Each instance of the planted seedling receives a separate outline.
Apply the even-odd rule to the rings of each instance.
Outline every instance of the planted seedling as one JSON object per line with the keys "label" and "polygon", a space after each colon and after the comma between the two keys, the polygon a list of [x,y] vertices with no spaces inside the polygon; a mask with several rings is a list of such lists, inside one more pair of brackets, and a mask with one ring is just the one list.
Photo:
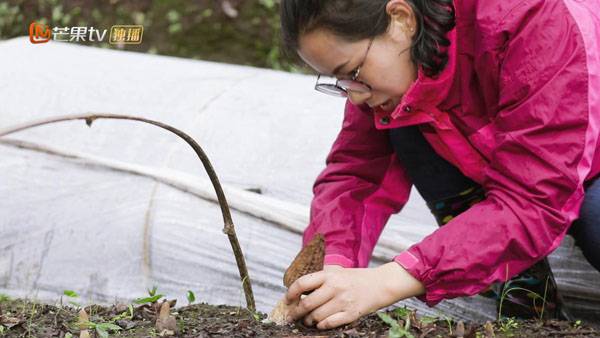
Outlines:
{"label": "planted seedling", "polygon": [[110,322],[100,322],[98,323],[91,321],[89,317],[84,309],[79,311],[79,316],[77,324],[81,332],[80,336],[83,337],[89,336],[88,330],[94,330],[98,336],[102,338],[109,338],[109,331],[113,331],[117,332],[123,329],[119,326]]}
{"label": "planted seedling", "polygon": [[144,297],[138,298],[134,300],[134,303],[139,304],[155,303],[156,302],[161,298],[165,296],[162,294],[157,294],[157,288],[155,285],[153,288],[148,290],[149,297]]}
{"label": "planted seedling", "polygon": [[452,335],[453,335],[453,330],[452,326],[453,322],[452,318],[440,312],[438,312],[439,317],[445,321],[448,326],[449,334]]}
{"label": "planted seedling", "polygon": [[134,310],[132,304],[128,304],[128,309],[125,311],[119,314],[111,319],[111,322],[114,322],[125,319],[132,320],[134,315]]}
{"label": "planted seedling", "polygon": [[[63,293],[66,296],[70,298],[68,299],[75,299],[79,297],[79,296],[75,291],[71,290],[64,290]],[[73,300],[69,300],[68,303],[76,307],[81,307],[81,304]],[[62,303],[62,298],[61,301]]]}
{"label": "planted seedling", "polygon": [[542,305],[541,311],[539,313],[539,320],[543,319],[545,309],[547,292],[549,277],[546,280],[544,296],[541,296],[537,293],[531,290],[525,288],[519,287],[510,287],[512,282],[517,282],[520,280],[511,280],[505,284],[503,289],[501,293],[500,301],[498,313],[498,321],[502,321],[502,308],[504,300],[508,295],[510,293],[514,291],[522,291],[526,292],[528,297],[532,298],[535,311],[537,312],[537,306],[536,301],[541,299]]}
{"label": "planted seedling", "polygon": [[195,295],[190,289],[189,291],[188,289],[187,294],[188,305],[191,305],[196,300]]}
{"label": "planted seedling", "polygon": [[383,312],[376,312],[380,319],[390,326],[390,329],[388,333],[388,337],[393,338],[399,338],[403,337],[410,338],[415,338],[410,332],[410,326],[411,322],[408,316],[404,322],[404,326],[401,326],[397,321],[387,314]]}
{"label": "planted seedling", "polygon": [[513,331],[513,330],[518,328],[518,323],[515,319],[511,317],[512,318],[505,318],[499,321],[500,326],[499,329],[504,335],[508,337],[512,337],[515,335]]}

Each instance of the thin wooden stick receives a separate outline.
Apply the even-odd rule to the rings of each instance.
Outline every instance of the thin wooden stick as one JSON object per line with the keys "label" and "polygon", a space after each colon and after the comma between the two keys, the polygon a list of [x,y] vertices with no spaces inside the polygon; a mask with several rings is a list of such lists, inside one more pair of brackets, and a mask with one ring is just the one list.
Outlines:
{"label": "thin wooden stick", "polygon": [[223,232],[228,236],[237,264],[245,295],[248,310],[255,312],[256,308],[253,293],[249,276],[242,250],[236,235],[230,211],[222,188],[215,172],[208,158],[202,149],[194,139],[182,131],[169,125],[156,121],[140,117],[125,115],[102,113],[87,113],[89,114],[70,115],[54,117],[25,123],[20,125],[10,127],[0,130],[0,137],[27,129],[43,125],[72,120],[85,120],[86,124],[90,127],[96,119],[111,119],[130,120],[142,122],[154,125],[169,131],[183,139],[192,147],[203,164],[206,171],[214,187],[222,213],[224,222],[224,227]]}

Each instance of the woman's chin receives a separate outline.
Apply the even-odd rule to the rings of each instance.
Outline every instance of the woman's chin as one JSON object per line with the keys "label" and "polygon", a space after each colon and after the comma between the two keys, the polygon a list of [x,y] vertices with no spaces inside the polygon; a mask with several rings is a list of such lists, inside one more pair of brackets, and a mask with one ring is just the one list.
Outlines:
{"label": "woman's chin", "polygon": [[379,109],[385,112],[392,112],[397,106],[399,102],[399,100],[395,99],[390,99],[383,104],[379,106]]}

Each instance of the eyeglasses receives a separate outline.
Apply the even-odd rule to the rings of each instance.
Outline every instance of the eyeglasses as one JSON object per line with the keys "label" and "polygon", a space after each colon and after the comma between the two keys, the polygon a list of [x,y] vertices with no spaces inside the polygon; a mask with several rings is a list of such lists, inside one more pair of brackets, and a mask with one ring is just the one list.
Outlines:
{"label": "eyeglasses", "polygon": [[371,87],[369,85],[357,80],[361,69],[365,61],[369,51],[373,42],[373,37],[369,42],[369,44],[362,60],[358,67],[354,71],[349,79],[336,80],[335,84],[331,83],[319,83],[321,75],[320,73],[317,78],[317,82],[315,85],[315,90],[329,95],[341,97],[348,97],[348,91],[351,91],[365,93],[371,91]]}

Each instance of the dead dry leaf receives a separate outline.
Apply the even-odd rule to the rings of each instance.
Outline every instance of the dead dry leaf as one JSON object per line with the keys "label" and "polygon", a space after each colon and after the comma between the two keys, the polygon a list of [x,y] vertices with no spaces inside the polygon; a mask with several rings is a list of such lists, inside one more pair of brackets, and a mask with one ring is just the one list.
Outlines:
{"label": "dead dry leaf", "polygon": [[23,323],[24,319],[23,318],[13,317],[6,316],[0,315],[0,324],[9,329],[13,327]]}

